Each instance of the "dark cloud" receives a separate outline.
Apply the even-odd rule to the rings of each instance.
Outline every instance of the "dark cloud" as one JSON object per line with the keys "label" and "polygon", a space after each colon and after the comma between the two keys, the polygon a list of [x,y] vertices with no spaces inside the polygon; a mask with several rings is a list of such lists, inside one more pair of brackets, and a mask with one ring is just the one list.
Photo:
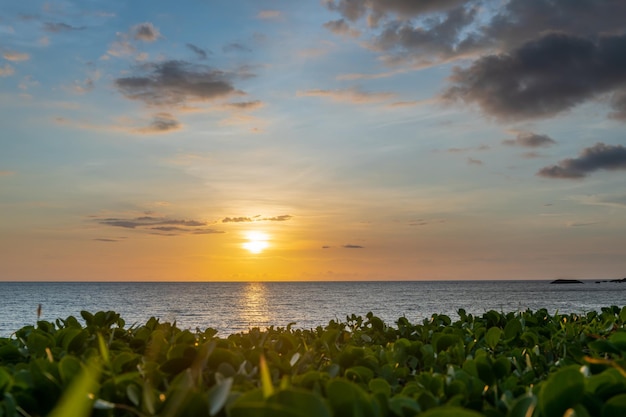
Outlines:
{"label": "dark cloud", "polygon": [[207,57],[207,51],[197,46],[190,43],[185,44],[190,50],[196,54],[197,58],[201,60],[205,60]]}
{"label": "dark cloud", "polygon": [[72,31],[84,30],[86,27],[75,27],[65,23],[59,22],[57,23],[45,22],[43,28],[46,31],[52,33],[56,33]]}
{"label": "dark cloud", "polygon": [[473,22],[478,11],[478,8],[470,8],[460,7],[446,13],[442,16],[429,19],[423,26],[416,26],[410,21],[395,21],[386,25],[384,30],[375,38],[374,44],[378,49],[395,53],[403,59],[408,54],[412,56],[434,56],[444,59],[476,49],[476,42],[471,38],[465,38],[461,36],[466,27]]}
{"label": "dark cloud", "polygon": [[227,217],[223,219],[222,218],[222,223],[231,223],[248,222],[252,222],[253,220],[252,218],[248,217]]}
{"label": "dark cloud", "polygon": [[607,145],[603,143],[598,143],[593,146],[585,149],[581,152],[578,158],[569,158],[561,161],[556,165],[543,168],[536,175],[551,178],[580,179],[597,170],[626,170],[626,147],[619,145]]}
{"label": "dark cloud", "polygon": [[451,78],[453,85],[443,96],[448,99],[460,99],[468,103],[478,104],[484,112],[502,120],[519,120],[554,116],[598,95],[626,86],[626,36],[602,36],[595,41],[562,33],[550,33],[527,43],[507,54],[491,55],[479,59],[467,68],[456,68]]}
{"label": "dark cloud", "polygon": [[102,238],[95,238],[94,241],[107,242],[118,242],[120,241],[116,239]]}
{"label": "dark cloud", "polygon": [[158,39],[161,35],[158,29],[154,27],[152,23],[147,22],[143,23],[137,25],[132,28],[132,32],[134,40],[139,40],[147,42],[152,42]]}
{"label": "dark cloud", "polygon": [[169,235],[183,234],[187,233],[194,234],[221,234],[225,232],[219,230],[202,228],[198,229],[191,229],[182,227],[174,226],[159,226],[157,227],[151,227],[150,230],[155,230],[161,232],[165,232]]}
{"label": "dark cloud", "polygon": [[351,244],[347,244],[343,246],[343,248],[350,249],[360,249],[364,248],[363,246]]}
{"label": "dark cloud", "polygon": [[486,42],[501,43],[505,48],[513,47],[534,37],[538,34],[549,31],[556,31],[574,34],[584,37],[592,38],[602,33],[623,32],[624,26],[623,16],[626,15],[626,2],[619,0],[512,0],[503,4],[502,8],[498,11],[487,25],[483,26],[483,37]]}
{"label": "dark cloud", "polygon": [[327,249],[331,247],[329,246],[326,245],[322,246],[322,249]]}
{"label": "dark cloud", "polygon": [[98,219],[97,221],[101,224],[110,226],[134,229],[143,227],[162,226],[173,225],[173,226],[196,227],[206,226],[206,222],[202,222],[193,220],[187,220],[173,219],[162,217],[143,216],[130,219],[116,218],[112,218]]}
{"label": "dark cloud", "polygon": [[142,69],[144,74],[135,76],[118,78],[114,83],[121,93],[130,99],[142,101],[148,105],[182,105],[189,101],[206,101],[230,95],[236,92],[229,79],[229,74],[218,70],[214,70],[204,66],[194,65],[184,61],[171,60],[163,62],[144,65]]}
{"label": "dark cloud", "polygon": [[548,147],[557,143],[553,139],[546,135],[538,134],[531,132],[519,132],[516,139],[503,140],[505,141],[501,142],[506,145],[513,146],[532,147],[530,148],[543,147]]}
{"label": "dark cloud", "polygon": [[366,16],[371,24],[375,24],[383,17],[389,14],[395,15],[402,19],[414,18],[426,13],[439,12],[464,4],[468,0],[326,0],[326,5],[329,10],[337,11],[348,20],[355,21]]}
{"label": "dark cloud", "polygon": [[261,220],[266,221],[287,221],[293,218],[293,216],[289,215],[281,215],[279,216],[262,218]]}
{"label": "dark cloud", "polygon": [[235,42],[223,46],[222,50],[227,53],[230,52],[247,52],[245,53],[252,52],[252,51],[249,47],[245,45],[240,43]]}

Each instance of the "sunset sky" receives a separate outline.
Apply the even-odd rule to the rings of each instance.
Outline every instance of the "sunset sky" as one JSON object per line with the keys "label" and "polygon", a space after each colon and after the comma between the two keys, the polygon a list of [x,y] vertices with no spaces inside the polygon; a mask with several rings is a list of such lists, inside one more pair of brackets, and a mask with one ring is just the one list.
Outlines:
{"label": "sunset sky", "polygon": [[416,280],[489,279],[622,278],[626,275],[626,2],[622,0],[253,0],[131,1],[3,1],[0,10],[0,280]]}

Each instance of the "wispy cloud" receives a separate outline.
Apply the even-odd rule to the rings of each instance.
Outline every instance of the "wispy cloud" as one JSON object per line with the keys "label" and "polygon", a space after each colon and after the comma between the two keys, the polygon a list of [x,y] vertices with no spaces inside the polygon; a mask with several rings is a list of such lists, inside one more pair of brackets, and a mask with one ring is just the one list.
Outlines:
{"label": "wispy cloud", "polygon": [[270,221],[275,222],[279,222],[291,220],[294,217],[291,215],[282,215],[271,217],[263,217],[258,215],[253,217],[226,217],[221,220],[222,223],[236,223],[255,222]]}
{"label": "wispy cloud", "polygon": [[283,15],[281,11],[277,10],[262,10],[257,14],[257,18],[260,19],[265,20],[278,19],[282,17]]}
{"label": "wispy cloud", "polygon": [[0,170],[0,177],[5,176],[10,176],[15,175],[15,172],[13,171],[4,170]]}
{"label": "wispy cloud", "polygon": [[242,52],[246,53],[253,52],[251,48],[241,43],[237,42],[233,42],[223,46],[222,50],[227,53],[232,52]]}
{"label": "wispy cloud", "polygon": [[5,66],[0,67],[0,77],[7,77],[13,75],[15,72],[14,68],[8,64],[3,65]]}
{"label": "wispy cloud", "polygon": [[326,22],[323,26],[327,29],[336,34],[349,37],[353,37],[355,38],[360,36],[361,32],[353,28],[343,19]]}
{"label": "wispy cloud", "polygon": [[43,28],[47,32],[54,33],[67,32],[84,30],[86,27],[76,27],[65,23],[59,22],[51,23],[53,22],[45,22]]}
{"label": "wispy cloud", "polygon": [[347,244],[342,246],[344,247],[342,248],[351,249],[360,249],[364,248],[364,246],[352,244]]}
{"label": "wispy cloud", "polygon": [[191,51],[195,53],[197,58],[201,60],[203,60],[207,59],[207,51],[193,44],[189,43],[185,44]]}
{"label": "wispy cloud", "polygon": [[368,92],[362,91],[356,88],[351,88],[349,89],[339,89],[333,90],[315,89],[303,91],[298,91],[296,95],[303,97],[318,97],[328,99],[337,102],[357,104],[362,104],[377,103],[391,100],[395,98],[396,94],[388,92]]}
{"label": "wispy cloud", "polygon": [[570,158],[562,160],[556,165],[546,167],[540,170],[537,175],[549,178],[576,179],[580,179],[597,170],[626,170],[626,147],[619,145],[607,145],[603,143],[598,143],[593,146],[585,149],[581,152],[578,158]]}
{"label": "wispy cloud", "polygon": [[16,62],[25,61],[30,59],[30,55],[28,53],[13,51],[4,51],[2,55],[4,59],[8,60],[9,61]]}
{"label": "wispy cloud", "polygon": [[172,115],[170,113],[166,113],[157,113],[153,118],[152,122],[148,126],[140,128],[136,128],[138,133],[152,134],[157,133],[168,133],[174,131],[180,130],[182,128],[182,124]]}

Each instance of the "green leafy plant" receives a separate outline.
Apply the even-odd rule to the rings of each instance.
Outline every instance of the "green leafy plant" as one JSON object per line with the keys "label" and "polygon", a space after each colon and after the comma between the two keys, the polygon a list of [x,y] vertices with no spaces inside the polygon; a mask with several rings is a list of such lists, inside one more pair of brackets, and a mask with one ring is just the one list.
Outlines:
{"label": "green leafy plant", "polygon": [[478,317],[460,310],[457,322],[444,315],[435,315],[416,324],[403,317],[390,326],[369,312],[365,317],[353,315],[313,329],[270,327],[219,337],[213,329],[189,331],[152,317],[145,324],[128,327],[117,312],[81,312],[82,322],[72,316],[52,322],[41,321],[16,331],[11,338],[0,338],[0,417],[33,416],[181,416],[242,417],[253,416],[330,417],[334,416],[401,417],[417,416],[432,417],[516,417],[609,416],[626,415],[626,308],[613,306],[583,315],[550,314],[545,310],[504,313],[489,311]]}

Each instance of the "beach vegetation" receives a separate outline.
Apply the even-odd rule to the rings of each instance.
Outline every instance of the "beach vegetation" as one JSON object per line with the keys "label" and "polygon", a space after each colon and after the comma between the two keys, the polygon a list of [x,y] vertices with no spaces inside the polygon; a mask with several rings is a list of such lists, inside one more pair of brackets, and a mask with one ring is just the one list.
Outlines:
{"label": "beach vegetation", "polygon": [[221,336],[213,329],[180,329],[174,324],[151,317],[146,323],[129,325],[115,311],[81,312],[80,318],[69,317],[23,327],[7,338],[0,338],[0,417],[71,416],[129,417],[133,416],[290,417],[508,417],[615,416],[626,415],[626,307],[611,306],[584,314],[549,314],[546,309],[507,313],[491,311],[476,316],[459,309],[458,320],[436,314],[415,324],[403,316],[390,325],[369,312],[365,317],[353,315],[314,329],[299,329],[292,325],[285,327],[252,328],[245,332]]}

